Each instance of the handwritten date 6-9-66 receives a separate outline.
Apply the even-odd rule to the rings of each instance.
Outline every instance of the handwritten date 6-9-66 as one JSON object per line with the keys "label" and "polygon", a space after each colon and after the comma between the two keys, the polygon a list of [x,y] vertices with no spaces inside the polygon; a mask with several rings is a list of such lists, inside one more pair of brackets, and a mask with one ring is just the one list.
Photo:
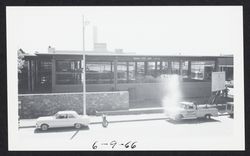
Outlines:
{"label": "handwritten date 6-9-66", "polygon": [[122,143],[118,142],[115,140],[114,140],[110,142],[103,142],[95,141],[92,146],[92,149],[98,149],[100,147],[105,147],[103,148],[108,147],[106,148],[112,147],[110,148],[114,149],[119,146],[119,148],[123,147],[127,149],[132,149],[136,148],[136,143],[138,142],[134,141],[130,141]]}

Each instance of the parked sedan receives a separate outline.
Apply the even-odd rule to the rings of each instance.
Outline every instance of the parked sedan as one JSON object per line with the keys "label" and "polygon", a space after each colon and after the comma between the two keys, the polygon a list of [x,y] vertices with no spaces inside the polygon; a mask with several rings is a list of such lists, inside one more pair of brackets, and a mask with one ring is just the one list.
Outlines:
{"label": "parked sedan", "polygon": [[59,112],[52,116],[40,117],[37,119],[36,124],[36,128],[45,131],[49,128],[67,127],[74,127],[78,129],[82,127],[83,126],[88,126],[90,122],[90,118],[87,116],[81,116],[76,113],[78,112],[72,111],[59,111]]}

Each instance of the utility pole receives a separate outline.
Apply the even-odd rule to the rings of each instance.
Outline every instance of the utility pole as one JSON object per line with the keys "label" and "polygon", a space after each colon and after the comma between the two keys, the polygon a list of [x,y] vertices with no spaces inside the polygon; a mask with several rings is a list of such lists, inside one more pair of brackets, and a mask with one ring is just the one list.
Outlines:
{"label": "utility pole", "polygon": [[86,115],[86,77],[85,62],[86,62],[85,57],[85,25],[84,16],[82,16],[83,24],[83,53],[82,68],[82,79],[83,95],[83,115]]}

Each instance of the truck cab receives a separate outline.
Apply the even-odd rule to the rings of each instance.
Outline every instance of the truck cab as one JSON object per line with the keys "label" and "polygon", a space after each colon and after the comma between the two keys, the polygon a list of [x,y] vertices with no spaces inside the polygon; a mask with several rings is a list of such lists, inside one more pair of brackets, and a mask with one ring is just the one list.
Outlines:
{"label": "truck cab", "polygon": [[173,107],[169,107],[166,111],[166,115],[171,119],[177,120],[188,119],[205,118],[210,119],[211,116],[218,116],[218,109],[213,107],[209,107],[206,105],[199,105],[195,104],[192,102],[180,102],[179,104]]}

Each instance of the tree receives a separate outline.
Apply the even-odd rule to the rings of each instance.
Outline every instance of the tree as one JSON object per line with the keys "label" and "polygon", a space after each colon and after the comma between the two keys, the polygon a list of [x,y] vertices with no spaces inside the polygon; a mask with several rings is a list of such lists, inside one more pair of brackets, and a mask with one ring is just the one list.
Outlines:
{"label": "tree", "polygon": [[18,73],[19,73],[23,72],[21,71],[24,65],[24,62],[26,61],[23,60],[25,52],[21,49],[20,49],[16,52],[18,52]]}

